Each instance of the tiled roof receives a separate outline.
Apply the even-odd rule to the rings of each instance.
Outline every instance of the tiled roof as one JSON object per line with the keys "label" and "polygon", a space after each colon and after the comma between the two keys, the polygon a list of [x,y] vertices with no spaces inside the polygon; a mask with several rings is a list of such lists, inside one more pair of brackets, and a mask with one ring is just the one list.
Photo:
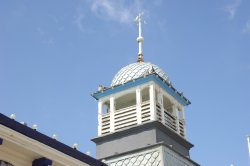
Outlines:
{"label": "tiled roof", "polygon": [[122,84],[135,79],[143,76],[151,72],[152,72],[152,70],[165,80],[168,80],[168,77],[162,69],[156,65],[153,64],[149,62],[136,62],[138,63],[133,63],[126,66],[121,69],[115,76],[112,81],[111,86],[114,86]]}
{"label": "tiled roof", "polygon": [[148,152],[143,154],[133,155],[135,156],[130,156],[126,158],[124,158],[120,160],[112,162],[108,165],[113,166],[159,166],[161,162],[160,152],[156,150],[154,151]]}

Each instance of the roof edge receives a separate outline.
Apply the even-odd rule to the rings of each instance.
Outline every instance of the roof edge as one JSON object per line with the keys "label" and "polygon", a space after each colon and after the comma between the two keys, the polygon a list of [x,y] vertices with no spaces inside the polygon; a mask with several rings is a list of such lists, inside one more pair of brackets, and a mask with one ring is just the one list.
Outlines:
{"label": "roof edge", "polygon": [[146,82],[153,81],[155,82],[162,87],[173,97],[178,101],[185,106],[190,105],[191,103],[181,92],[177,91],[177,89],[173,87],[173,85],[169,82],[165,80],[156,73],[152,73],[145,76],[143,76],[133,80],[131,80],[123,84],[118,85],[110,87],[102,87],[104,88],[90,95],[92,96],[97,100],[99,100],[101,98],[120,91],[134,87]]}
{"label": "roof edge", "polygon": [[86,163],[92,166],[105,166],[107,165],[98,160],[79,151],[72,148],[65,144],[47,136],[20,123],[14,120],[9,118],[1,113],[0,114],[0,124],[17,132],[24,135],[25,136],[35,140],[46,145],[63,153],[73,158],[77,159],[82,162]]}

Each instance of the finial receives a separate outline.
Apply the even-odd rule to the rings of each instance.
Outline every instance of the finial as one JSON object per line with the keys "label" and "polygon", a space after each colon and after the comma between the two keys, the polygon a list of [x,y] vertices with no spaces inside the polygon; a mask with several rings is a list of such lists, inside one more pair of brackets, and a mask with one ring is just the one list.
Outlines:
{"label": "finial", "polygon": [[16,115],[15,114],[11,114],[10,117],[10,119],[15,120],[16,119]]}
{"label": "finial", "polygon": [[54,134],[52,136],[53,139],[57,140],[57,136],[58,135]]}
{"label": "finial", "polygon": [[35,124],[33,124],[32,127],[33,130],[37,130],[38,128],[39,127]]}
{"label": "finial", "polygon": [[137,41],[139,45],[138,58],[137,62],[141,62],[145,61],[143,59],[142,48],[142,44],[144,40],[144,38],[142,36],[142,19],[143,11],[141,14],[140,12],[138,16],[137,16],[135,20],[138,24],[139,32],[139,36],[137,37]]}
{"label": "finial", "polygon": [[23,122],[20,122],[22,125],[27,126],[27,123],[22,121]]}
{"label": "finial", "polygon": [[78,146],[77,142],[76,144],[75,142],[72,147],[73,149],[77,150]]}

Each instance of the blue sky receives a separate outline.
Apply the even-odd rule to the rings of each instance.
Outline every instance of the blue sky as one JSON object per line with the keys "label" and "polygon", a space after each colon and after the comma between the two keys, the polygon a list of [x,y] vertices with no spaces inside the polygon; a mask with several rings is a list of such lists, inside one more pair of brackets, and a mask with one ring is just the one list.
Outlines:
{"label": "blue sky", "polygon": [[249,106],[250,100],[250,0],[188,0],[184,1],[178,0],[171,1],[167,0],[136,0],[132,1],[120,0],[45,0],[41,1],[23,0],[0,0],[0,112],[8,116],[15,112],[18,121],[25,121],[30,125],[37,124],[40,131],[48,135],[57,134],[59,140],[71,146],[77,141],[82,152],[90,151],[93,156],[95,155],[95,145],[89,140],[97,135],[97,102],[89,95],[96,90],[99,84],[110,85],[112,78],[123,66],[135,62],[137,57],[137,27],[133,20],[139,11],[144,11],[144,18],[147,23],[143,27],[143,35],[145,39],[143,46],[144,59],[161,67],[170,78],[176,88],[189,98],[192,104],[186,108],[186,119],[188,140],[196,146],[191,151],[191,158],[204,166],[228,166],[232,163],[236,166],[243,166],[248,164],[246,135],[250,133],[250,110]]}

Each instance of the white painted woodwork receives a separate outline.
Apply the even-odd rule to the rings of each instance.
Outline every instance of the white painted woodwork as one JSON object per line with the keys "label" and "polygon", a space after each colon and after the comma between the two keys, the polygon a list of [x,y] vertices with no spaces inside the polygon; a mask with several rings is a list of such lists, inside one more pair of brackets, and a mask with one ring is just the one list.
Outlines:
{"label": "white painted woodwork", "polygon": [[102,101],[98,101],[98,135],[99,137],[102,133],[102,122],[103,124],[102,120],[102,116],[103,112],[102,113],[103,108],[103,104]]}
{"label": "white painted woodwork", "polygon": [[88,164],[82,162],[74,158],[48,146],[42,143],[32,139],[11,129],[6,127],[2,125],[0,125],[0,137],[4,140],[2,145],[0,145],[0,160],[8,161],[9,162],[15,166],[32,166],[32,161],[38,158],[45,157],[53,161],[53,166],[67,166],[71,165],[78,166],[88,166]]}
{"label": "white painted woodwork", "polygon": [[164,110],[164,105],[163,101],[164,103],[163,98],[163,94],[161,89],[160,91],[159,98],[160,102],[161,112],[161,119],[163,124],[166,125],[166,122]]}
{"label": "white painted woodwork", "polygon": [[115,108],[115,104],[114,101],[115,103],[114,99],[115,101],[114,97],[111,97],[110,100],[110,132],[114,132],[114,120]]}
{"label": "white painted woodwork", "polygon": [[136,89],[136,104],[137,118],[137,124],[141,124],[142,122],[142,116],[141,113],[142,115],[141,108],[141,104],[142,100],[141,95],[141,89],[137,88],[139,89]]}
{"label": "white painted woodwork", "polygon": [[[98,127],[98,134],[103,135],[133,126],[134,126],[151,121],[157,120],[176,133],[185,138],[186,134],[185,123],[184,110],[182,106],[178,102],[172,98],[163,90],[155,84],[151,82],[150,84],[144,84],[134,88],[128,89],[124,91],[114,94],[108,98],[106,97],[102,99],[98,102],[98,120],[100,125]],[[104,102],[102,101],[108,101],[109,99],[109,104],[110,110],[108,113],[104,112],[101,113]],[[148,100],[142,102],[142,96],[145,92],[142,95],[142,90],[148,87]],[[125,102],[126,106],[116,110],[115,104],[116,105],[118,100]],[[133,102],[136,104],[130,104],[126,102],[131,100],[124,97],[128,94],[132,94],[127,97],[133,97],[135,101]],[[169,107],[164,109],[164,97],[168,99],[170,103]],[[179,108],[180,113],[179,113],[177,108]],[[180,115],[180,117],[177,116]]]}
{"label": "white painted woodwork", "polygon": [[176,131],[179,135],[180,133],[179,120],[179,111],[177,107],[175,107],[177,106],[173,104],[172,106],[173,112],[176,118]]}
{"label": "white painted woodwork", "polygon": [[149,90],[150,102],[150,119],[152,120],[156,120],[156,116],[155,105],[155,88],[154,84],[152,84],[149,86]]}
{"label": "white painted woodwork", "polygon": [[184,137],[186,136],[186,132],[185,119],[185,115],[184,110],[182,107],[180,110],[179,125],[180,131],[180,135]]}

